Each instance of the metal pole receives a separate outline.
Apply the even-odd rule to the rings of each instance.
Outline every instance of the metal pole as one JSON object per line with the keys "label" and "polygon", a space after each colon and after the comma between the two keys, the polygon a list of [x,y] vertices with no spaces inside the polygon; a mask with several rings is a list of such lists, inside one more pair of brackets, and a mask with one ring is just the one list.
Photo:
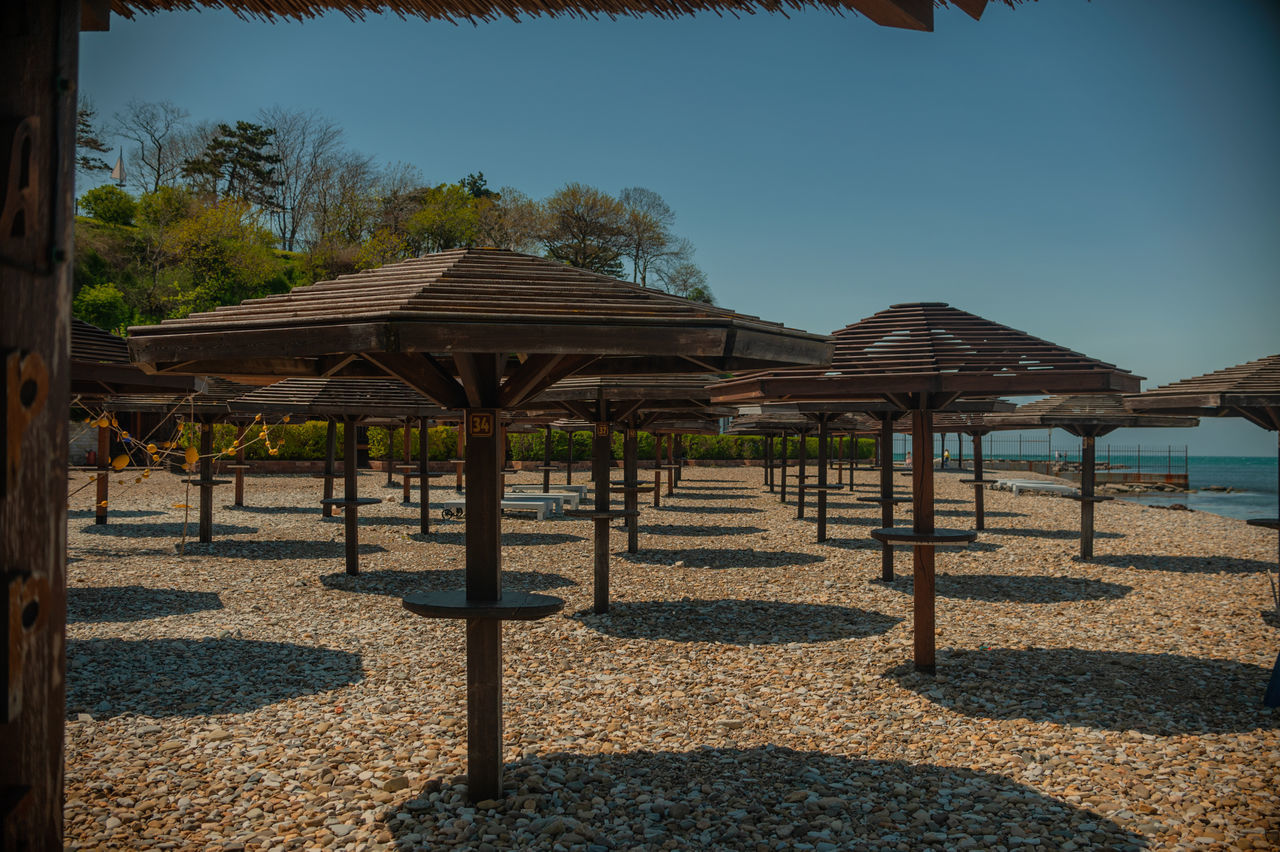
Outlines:
{"label": "metal pole", "polygon": [[551,426],[548,424],[545,429],[544,443],[542,489],[543,493],[548,493],[550,488],[552,447],[552,433]]}

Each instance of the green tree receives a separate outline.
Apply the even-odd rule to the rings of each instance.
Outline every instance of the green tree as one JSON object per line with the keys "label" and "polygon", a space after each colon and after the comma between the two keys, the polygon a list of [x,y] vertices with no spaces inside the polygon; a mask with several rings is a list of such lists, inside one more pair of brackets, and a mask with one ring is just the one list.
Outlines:
{"label": "green tree", "polygon": [[436,252],[458,247],[475,245],[478,220],[477,199],[460,184],[440,184],[420,190],[417,196],[418,209],[410,215],[405,225],[406,240],[411,253],[416,254]]}
{"label": "green tree", "polygon": [[458,183],[473,199],[495,198],[500,194],[488,188],[483,172],[477,172],[475,173],[470,173]]}
{"label": "green tree", "polygon": [[244,121],[238,121],[234,127],[223,123],[218,124],[214,135],[201,154],[188,160],[184,166],[184,173],[198,191],[215,199],[222,198],[236,199],[259,205],[271,204],[280,183],[276,176],[276,169],[282,160],[274,150],[275,129]]}
{"label": "green tree", "polygon": [[80,199],[78,204],[89,216],[107,224],[124,225],[132,225],[139,205],[130,194],[111,184],[106,184],[87,191]]}
{"label": "green tree", "polygon": [[545,210],[541,204],[513,187],[504,187],[494,196],[477,200],[477,244],[528,253],[536,251],[545,228]]}
{"label": "green tree", "polygon": [[124,294],[113,283],[102,283],[82,287],[73,300],[72,313],[76,317],[104,329],[119,333],[134,319],[134,312],[126,302]]}
{"label": "green tree", "polygon": [[547,256],[576,267],[615,277],[622,275],[621,258],[626,247],[626,208],[615,198],[593,187],[571,182],[544,201],[546,220],[543,241]]}
{"label": "green tree", "polygon": [[378,229],[365,241],[361,244],[355,258],[355,268],[360,269],[369,269],[407,258],[408,248],[403,237],[391,228],[385,226]]}
{"label": "green tree", "polygon": [[247,202],[240,200],[226,200],[201,209],[195,216],[179,221],[174,230],[174,246],[184,276],[179,285],[176,308],[179,314],[212,309],[220,305],[236,304],[246,299],[286,290],[287,285],[273,251],[274,235],[258,224],[256,214]]}

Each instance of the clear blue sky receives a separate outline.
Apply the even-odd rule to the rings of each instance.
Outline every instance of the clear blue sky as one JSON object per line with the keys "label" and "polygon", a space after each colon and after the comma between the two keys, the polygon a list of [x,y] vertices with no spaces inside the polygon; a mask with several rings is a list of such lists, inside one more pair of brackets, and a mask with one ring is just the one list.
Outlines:
{"label": "clear blue sky", "polygon": [[[626,186],[648,186],[672,204],[721,305],[817,332],[830,332],[897,301],[940,300],[1133,370],[1155,385],[1280,352],[1280,5],[1272,0],[1041,0],[1013,10],[993,2],[980,23],[953,9],[939,11],[935,34],[898,31],[824,13],[725,19],[503,22],[472,27],[375,16],[362,23],[335,16],[301,24],[244,22],[225,12],[163,14],[130,22],[113,16],[111,32],[82,35],[81,89],[107,117],[131,99],[174,101],[202,121],[249,119],[266,105],[318,110],[345,128],[348,145],[383,162],[413,162],[434,182],[482,170],[492,186],[513,185],[538,198],[572,179],[615,192]],[[1192,431],[1115,433],[1116,443],[1190,443],[1192,453],[1274,455],[1275,435],[1241,422],[1220,422]]]}

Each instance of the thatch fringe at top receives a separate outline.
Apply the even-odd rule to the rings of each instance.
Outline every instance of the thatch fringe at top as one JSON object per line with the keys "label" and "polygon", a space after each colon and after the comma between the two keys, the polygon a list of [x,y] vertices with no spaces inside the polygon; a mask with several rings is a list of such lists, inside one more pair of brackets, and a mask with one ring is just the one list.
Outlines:
{"label": "thatch fringe at top", "polygon": [[[931,12],[926,0],[110,0],[112,12],[130,20],[138,14],[223,8],[242,18],[270,21],[284,19],[303,20],[336,11],[356,21],[370,14],[392,13],[402,18],[417,17],[431,20],[483,22],[504,18],[518,21],[538,17],[609,18],[652,16],[674,18],[704,13],[723,15],[785,14],[818,8],[838,14],[859,13],[884,24],[885,7],[900,7],[904,16],[916,15],[925,8],[930,25],[919,28],[931,29]],[[935,7],[956,6],[977,19],[988,0],[932,0]],[[997,0],[1011,7],[1026,0]]]}

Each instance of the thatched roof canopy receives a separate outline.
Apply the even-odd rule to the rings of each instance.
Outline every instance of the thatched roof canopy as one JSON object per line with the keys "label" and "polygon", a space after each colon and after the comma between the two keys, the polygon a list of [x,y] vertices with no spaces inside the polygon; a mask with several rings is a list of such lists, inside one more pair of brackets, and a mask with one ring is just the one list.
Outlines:
{"label": "thatched roof canopy", "polygon": [[830,368],[780,368],[741,375],[712,387],[714,401],[732,403],[762,400],[837,401],[884,398],[904,409],[941,409],[956,398],[1048,393],[1129,391],[1137,388],[1140,378],[1116,366],[950,306],[933,302],[898,304],[832,334],[837,349]]}
{"label": "thatched roof canopy", "polygon": [[1200,416],[1241,416],[1268,430],[1280,430],[1280,354],[1265,357],[1254,361],[1154,388],[1142,393],[1124,397],[1124,405],[1131,410]]}
{"label": "thatched roof canopy", "polygon": [[[148,371],[218,375],[235,378],[396,376],[448,408],[498,407],[515,409],[562,378],[573,374],[688,373],[821,363],[831,358],[828,338],[574,268],[542,258],[494,249],[457,249],[385,266],[160,324],[131,329],[130,348],[135,360]],[[487,359],[498,358],[498,391],[480,393],[492,384]]]}
{"label": "thatched roof canopy", "polygon": [[[166,10],[227,9],[243,18],[302,20],[335,11],[354,19],[384,12],[433,20],[480,22],[505,18],[515,20],[543,17],[604,18],[652,16],[674,18],[703,13],[738,16],[765,13],[783,14],[817,8],[840,14],[860,14],[881,25],[932,31],[935,7],[955,6],[978,20],[989,0],[900,0],[111,0],[111,11],[127,18]],[[1023,0],[999,0],[1011,7]]]}
{"label": "thatched roof canopy", "polygon": [[418,418],[457,420],[461,415],[444,411],[401,381],[391,378],[355,379],[313,379],[293,378],[251,390],[230,403],[231,410],[250,417],[259,414],[284,415],[324,419],[332,418],[379,419]]}
{"label": "thatched roof canopy", "polygon": [[1098,437],[1120,428],[1171,427],[1193,427],[1199,422],[1193,417],[1165,416],[1137,413],[1125,407],[1121,394],[1095,394],[1091,395],[1055,395],[1020,406],[1013,412],[988,416],[986,420],[988,428],[1001,429],[1036,428],[1060,428],[1077,437]]}
{"label": "thatched roof canopy", "polygon": [[152,376],[145,373],[131,362],[127,343],[125,339],[77,318],[71,318],[70,368],[71,396],[87,400],[100,400],[135,394],[150,395],[166,393],[190,393],[197,389],[196,379],[183,376]]}

